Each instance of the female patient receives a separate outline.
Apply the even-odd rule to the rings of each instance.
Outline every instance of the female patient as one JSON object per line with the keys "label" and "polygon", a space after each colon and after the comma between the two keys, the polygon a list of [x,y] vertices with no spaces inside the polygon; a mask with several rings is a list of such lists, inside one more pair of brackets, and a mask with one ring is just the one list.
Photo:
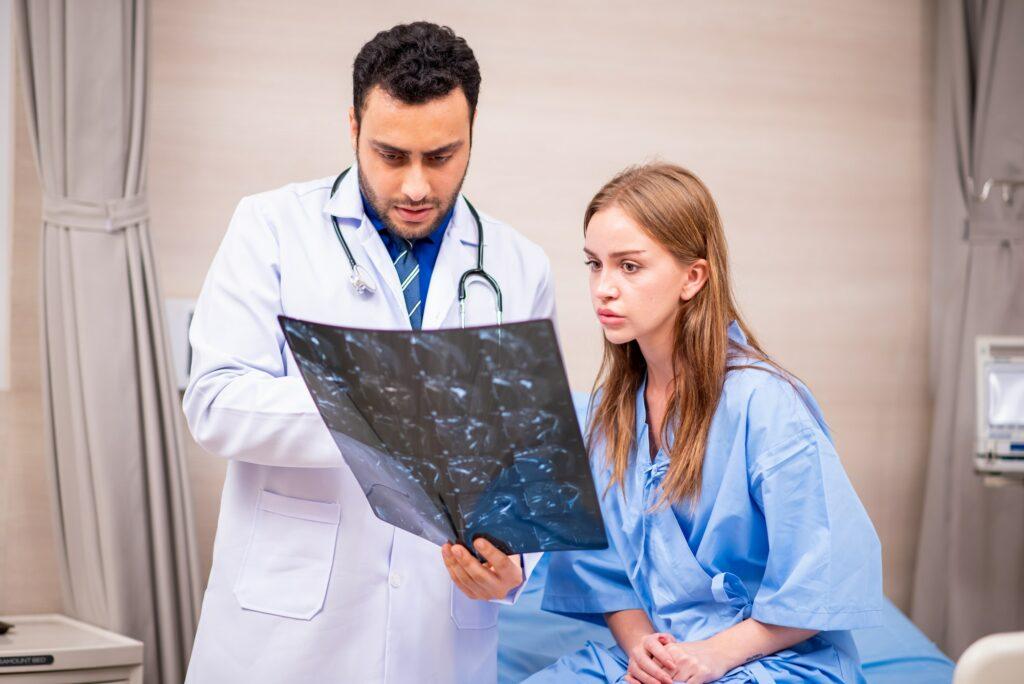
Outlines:
{"label": "female patient", "polygon": [[716,206],[703,183],[682,167],[654,164],[625,170],[597,193],[584,214],[585,252],[593,304],[604,331],[605,355],[597,391],[587,411],[586,433],[610,544],[608,551],[553,554],[544,599],[544,609],[591,619],[603,615],[619,646],[609,649],[593,643],[530,678],[529,682],[597,681],[618,682],[863,682],[851,629],[876,625],[882,604],[879,542],[870,521],[846,477],[818,407],[808,390],[764,353],[740,317],[731,294],[725,240]]}

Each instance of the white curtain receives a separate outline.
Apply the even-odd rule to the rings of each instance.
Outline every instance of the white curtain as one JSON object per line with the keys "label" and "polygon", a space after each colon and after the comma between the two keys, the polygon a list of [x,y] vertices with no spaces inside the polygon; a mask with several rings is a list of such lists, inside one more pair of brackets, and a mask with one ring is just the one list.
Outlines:
{"label": "white curtain", "polygon": [[182,682],[198,614],[200,585],[176,394],[172,377],[149,231],[145,179],[145,135],[147,67],[147,2],[143,0],[17,0],[15,20],[29,124],[44,195],[42,239],[44,402],[65,608],[71,615],[144,641],[146,682]]}
{"label": "white curtain", "polygon": [[991,632],[1024,629],[1024,487],[986,488],[972,470],[975,447],[975,338],[979,335],[1024,335],[1024,187],[1016,190],[1012,203],[1005,203],[998,188],[983,202],[978,196],[987,179],[1024,179],[1024,3],[1019,0],[942,0],[939,6],[936,41],[936,86],[932,207],[931,388],[934,403],[923,520],[916,562],[911,618],[953,658],[976,639]]}

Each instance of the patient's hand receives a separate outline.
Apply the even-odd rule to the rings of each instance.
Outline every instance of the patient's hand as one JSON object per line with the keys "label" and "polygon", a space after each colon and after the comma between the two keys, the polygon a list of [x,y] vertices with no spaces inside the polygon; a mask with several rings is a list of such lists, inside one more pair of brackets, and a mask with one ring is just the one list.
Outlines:
{"label": "patient's hand", "polygon": [[732,668],[728,654],[722,653],[713,643],[706,640],[689,642],[676,642],[668,647],[674,658],[677,668],[675,679],[692,684],[702,684],[720,679]]}
{"label": "patient's hand", "polygon": [[460,544],[445,544],[442,548],[442,556],[452,581],[468,598],[480,600],[490,600],[503,599],[523,582],[523,574],[519,555],[508,556],[481,537],[473,541],[476,549],[487,561],[486,565],[482,563]]}
{"label": "patient's hand", "polygon": [[672,654],[667,647],[676,640],[670,633],[652,633],[644,636],[631,648],[629,654],[628,673],[625,680],[633,684],[672,684],[677,668]]}
{"label": "patient's hand", "polygon": [[[707,641],[683,642],[661,639],[658,660],[662,660],[666,652],[673,662],[675,668],[669,671],[672,682],[684,682],[688,684],[704,684],[722,678],[730,668],[728,658]],[[629,672],[624,680],[632,684],[661,684],[664,679],[651,677],[645,672],[633,666],[638,660],[631,656]],[[649,658],[653,658],[654,654],[649,636],[637,648],[648,647],[647,653]],[[655,638],[664,635],[650,635]]]}

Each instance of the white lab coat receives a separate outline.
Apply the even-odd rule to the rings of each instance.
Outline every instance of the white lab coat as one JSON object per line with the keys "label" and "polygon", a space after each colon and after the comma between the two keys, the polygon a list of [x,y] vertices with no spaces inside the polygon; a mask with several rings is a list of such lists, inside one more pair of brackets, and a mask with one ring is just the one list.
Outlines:
{"label": "white lab coat", "polygon": [[[397,275],[381,239],[363,212],[355,168],[330,199],[331,177],[244,198],[239,204],[204,284],[191,326],[192,376],[183,403],[189,426],[200,446],[228,461],[211,571],[187,678],[189,683],[370,682],[495,682],[498,604],[467,599],[450,581],[437,546],[376,519],[317,412],[278,326],[278,314],[325,323],[381,329],[410,328]],[[483,215],[486,269],[502,286],[505,322],[555,317],[549,261],[542,250],[506,225]],[[457,280],[477,259],[477,230],[465,201],[460,197],[437,259],[425,305],[422,328],[458,327]],[[370,272],[378,286],[377,294],[357,296],[349,280],[350,268],[334,233],[330,216],[337,215],[356,261]],[[490,289],[475,283],[469,287],[467,326],[495,323],[494,301]]]}

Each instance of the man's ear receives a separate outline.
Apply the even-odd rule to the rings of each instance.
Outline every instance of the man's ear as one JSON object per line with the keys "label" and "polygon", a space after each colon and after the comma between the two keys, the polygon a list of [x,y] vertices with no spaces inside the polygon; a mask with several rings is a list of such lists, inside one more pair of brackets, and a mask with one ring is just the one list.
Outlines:
{"label": "man's ear", "polygon": [[357,152],[358,139],[359,133],[359,123],[356,114],[355,106],[350,106],[348,114],[349,114],[350,134],[350,141],[353,151]]}
{"label": "man's ear", "polygon": [[477,114],[478,110],[474,110],[470,116],[469,141],[470,147],[472,147],[474,131],[475,126],[477,119]]}
{"label": "man's ear", "polygon": [[698,294],[706,283],[708,278],[708,262],[704,259],[697,259],[687,268],[684,285],[680,296],[682,300],[688,301]]}

